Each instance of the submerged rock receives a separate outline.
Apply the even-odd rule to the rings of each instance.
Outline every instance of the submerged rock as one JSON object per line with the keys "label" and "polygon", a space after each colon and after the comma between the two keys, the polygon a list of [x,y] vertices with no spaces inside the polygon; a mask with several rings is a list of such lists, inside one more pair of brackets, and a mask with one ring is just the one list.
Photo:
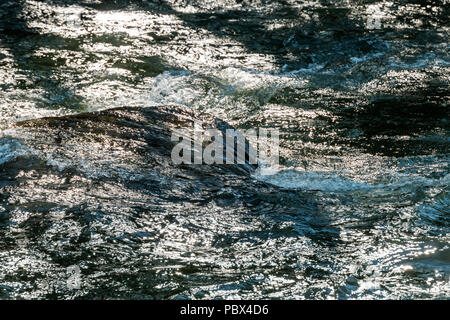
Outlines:
{"label": "submerged rock", "polygon": [[[228,246],[243,237],[235,234],[264,230],[262,215],[277,206],[277,213],[283,212],[280,203],[284,196],[284,212],[294,214],[306,208],[305,203],[296,193],[281,191],[251,178],[250,174],[255,167],[248,165],[173,165],[170,156],[175,142],[171,142],[171,130],[179,127],[192,128],[195,121],[202,121],[207,128],[227,128],[227,124],[206,114],[196,114],[187,108],[177,107],[151,107],[145,108],[122,108],[55,118],[47,118],[19,123],[15,128],[6,131],[1,141],[8,146],[9,157],[0,164],[0,262],[1,278],[0,298],[74,297],[104,298],[108,297],[167,298],[186,289],[191,281],[208,283],[205,272],[213,272],[223,264],[237,263],[232,257],[220,258]],[[180,281],[165,283],[174,276]]]}

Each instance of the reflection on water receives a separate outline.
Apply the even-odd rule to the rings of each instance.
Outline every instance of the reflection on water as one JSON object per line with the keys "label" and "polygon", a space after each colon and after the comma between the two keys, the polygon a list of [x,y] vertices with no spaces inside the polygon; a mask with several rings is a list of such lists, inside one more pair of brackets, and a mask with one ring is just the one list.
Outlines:
{"label": "reflection on water", "polygon": [[[125,1],[20,1],[5,1],[0,4],[0,158],[0,298],[87,297],[170,298],[446,298],[450,297],[449,242],[449,112],[448,3],[444,1],[411,1],[356,3],[345,1]],[[143,126],[143,107],[177,105],[207,112],[240,128],[266,127],[279,129],[282,171],[273,176],[245,176],[213,168],[209,175],[194,168],[174,168],[164,156],[150,152],[159,146],[169,146],[156,125]],[[113,122],[114,116],[105,112],[97,124],[83,117],[70,127],[71,119],[14,128],[18,121],[127,106],[129,123]],[[81,289],[67,288],[68,270],[80,270]]]}

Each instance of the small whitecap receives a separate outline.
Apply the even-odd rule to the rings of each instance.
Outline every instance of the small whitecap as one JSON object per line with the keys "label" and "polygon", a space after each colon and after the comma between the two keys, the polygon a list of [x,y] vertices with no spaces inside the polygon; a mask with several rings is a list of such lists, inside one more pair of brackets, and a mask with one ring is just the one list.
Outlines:
{"label": "small whitecap", "polygon": [[284,188],[288,189],[319,190],[329,192],[340,192],[371,188],[371,186],[367,184],[358,182],[352,180],[334,173],[328,172],[315,172],[301,171],[294,169],[284,169],[272,175],[255,175],[254,177],[262,181]]}

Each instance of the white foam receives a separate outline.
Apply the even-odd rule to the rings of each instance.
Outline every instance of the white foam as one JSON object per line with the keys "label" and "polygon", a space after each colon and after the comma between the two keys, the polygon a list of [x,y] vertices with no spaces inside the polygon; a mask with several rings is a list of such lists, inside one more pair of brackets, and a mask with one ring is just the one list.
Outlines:
{"label": "white foam", "polygon": [[153,82],[148,98],[149,102],[154,104],[161,105],[173,104],[189,106],[199,99],[202,93],[201,91],[191,84],[193,76],[190,72],[184,71],[178,71],[173,70],[169,71],[166,71],[156,77]]}
{"label": "white foam", "polygon": [[258,170],[253,176],[255,179],[287,189],[297,189],[313,191],[338,192],[344,192],[360,190],[372,190],[376,189],[391,190],[401,188],[409,188],[416,189],[419,187],[448,187],[450,180],[450,173],[442,177],[432,178],[418,174],[405,174],[387,170],[384,171],[385,179],[386,182],[377,183],[374,178],[360,177],[359,181],[354,180],[355,173],[346,172],[353,178],[346,177],[343,172],[335,171],[303,171],[298,168],[285,168],[274,170],[265,167],[263,171]]}
{"label": "white foam", "polygon": [[7,138],[0,138],[0,165],[4,165],[2,164],[15,160],[17,157],[22,156],[28,153],[28,150],[18,141],[13,139]]}
{"label": "white foam", "polygon": [[332,192],[349,191],[354,190],[371,188],[373,186],[363,183],[357,182],[347,178],[338,175],[332,172],[318,172],[300,171],[296,169],[284,169],[272,175],[263,175],[257,174],[253,176],[257,179],[283,188],[289,189],[318,190]]}

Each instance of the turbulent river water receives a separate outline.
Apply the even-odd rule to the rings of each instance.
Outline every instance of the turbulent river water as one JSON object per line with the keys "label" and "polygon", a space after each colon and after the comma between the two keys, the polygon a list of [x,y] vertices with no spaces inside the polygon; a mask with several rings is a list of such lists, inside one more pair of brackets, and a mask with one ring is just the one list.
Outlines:
{"label": "turbulent river water", "polygon": [[[1,1],[0,7],[0,299],[36,298],[229,299],[271,298],[280,299],[448,299],[450,295],[450,183],[449,34],[450,1],[263,1],[259,0],[149,1],[101,0],[35,1]],[[280,171],[273,175],[260,176],[257,170],[235,166],[175,165],[170,162],[170,130],[182,124],[191,125],[196,118],[218,128],[224,121],[237,128],[277,128],[280,132]]]}

